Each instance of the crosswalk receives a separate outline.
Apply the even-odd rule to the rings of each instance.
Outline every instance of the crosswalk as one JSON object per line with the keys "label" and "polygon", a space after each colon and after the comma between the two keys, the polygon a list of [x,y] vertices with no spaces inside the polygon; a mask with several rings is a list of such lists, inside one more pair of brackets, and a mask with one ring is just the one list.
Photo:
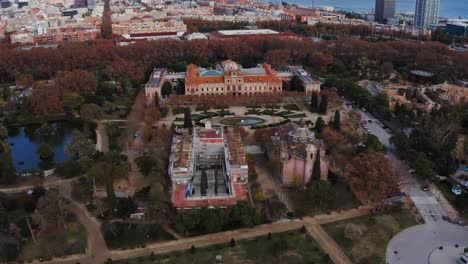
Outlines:
{"label": "crosswalk", "polygon": [[434,198],[436,197],[430,196],[417,196],[415,197],[411,197],[413,201],[415,204],[428,205],[433,205],[438,204],[438,201]]}

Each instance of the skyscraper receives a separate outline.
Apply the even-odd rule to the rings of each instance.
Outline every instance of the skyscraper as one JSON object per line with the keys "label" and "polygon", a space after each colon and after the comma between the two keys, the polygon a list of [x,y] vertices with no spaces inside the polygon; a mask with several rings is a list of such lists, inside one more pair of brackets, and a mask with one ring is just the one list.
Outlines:
{"label": "skyscraper", "polygon": [[389,18],[393,18],[395,16],[395,12],[396,0],[376,0],[375,5],[375,21],[381,22],[381,23],[385,22],[385,20]]}
{"label": "skyscraper", "polygon": [[437,25],[438,21],[440,2],[440,0],[416,0],[415,15],[414,25],[419,28],[422,28],[430,26]]}

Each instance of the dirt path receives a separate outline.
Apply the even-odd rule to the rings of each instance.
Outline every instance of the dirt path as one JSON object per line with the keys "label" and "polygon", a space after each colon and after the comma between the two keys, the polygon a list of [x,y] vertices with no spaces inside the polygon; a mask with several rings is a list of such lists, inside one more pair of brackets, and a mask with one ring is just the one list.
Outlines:
{"label": "dirt path", "polygon": [[[195,237],[186,238],[170,241],[150,244],[143,248],[138,248],[126,250],[107,250],[101,235],[91,236],[88,238],[90,250],[86,256],[82,255],[77,255],[62,259],[56,259],[48,263],[67,263],[74,264],[78,262],[87,264],[102,263],[109,258],[115,259],[124,259],[150,255],[152,253],[158,254],[189,249],[193,244],[197,247],[204,247],[216,244],[228,243],[233,238],[237,240],[250,239],[270,233],[279,233],[297,229],[305,225],[307,229],[322,248],[331,258],[336,264],[351,263],[347,257],[332,238],[320,227],[320,224],[361,216],[370,213],[370,208],[366,207],[362,207],[358,209],[353,209],[336,213],[320,215],[313,217],[306,217],[302,220],[297,219],[279,221],[269,224],[260,225],[253,228],[246,228]],[[78,207],[78,209],[80,219],[90,233],[100,232],[98,226],[94,220],[87,220],[84,218],[90,218],[85,208]]]}
{"label": "dirt path", "polygon": [[307,222],[306,227],[310,234],[315,239],[322,249],[324,251],[328,254],[335,264],[353,264],[336,243],[323,229],[315,220],[311,219],[306,221]]}
{"label": "dirt path", "polygon": [[96,136],[96,150],[103,152],[107,152],[109,151],[109,147],[108,138],[106,130],[105,125],[102,121],[98,122],[97,121]]}

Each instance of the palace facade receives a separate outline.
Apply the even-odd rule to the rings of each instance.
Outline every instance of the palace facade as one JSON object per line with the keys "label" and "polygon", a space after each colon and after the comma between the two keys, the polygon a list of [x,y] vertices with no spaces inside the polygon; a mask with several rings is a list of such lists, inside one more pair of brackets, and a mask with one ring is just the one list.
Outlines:
{"label": "palace facade", "polygon": [[[226,60],[215,66],[215,68],[206,68],[198,67],[193,64],[188,65],[186,72],[169,72],[163,68],[155,68],[145,86],[145,91],[146,97],[150,100],[154,99],[156,94],[161,98],[162,96],[161,91],[164,83],[169,82],[174,89],[176,83],[181,80],[185,80],[185,95],[233,95],[237,96],[274,93],[282,93],[282,82],[291,80],[292,76],[298,76],[304,87],[305,94],[308,95],[320,91],[321,81],[312,76],[299,66],[290,66],[288,71],[277,72],[267,63],[260,64],[251,68],[244,68],[239,64],[231,60]],[[173,89],[172,93],[176,92]]]}
{"label": "palace facade", "polygon": [[190,95],[249,95],[263,93],[276,93],[282,91],[282,81],[270,65],[265,63],[253,68],[244,68],[239,64],[230,60],[225,60],[214,69],[208,69],[200,68],[192,64],[188,65],[187,76],[185,82],[185,94]]}

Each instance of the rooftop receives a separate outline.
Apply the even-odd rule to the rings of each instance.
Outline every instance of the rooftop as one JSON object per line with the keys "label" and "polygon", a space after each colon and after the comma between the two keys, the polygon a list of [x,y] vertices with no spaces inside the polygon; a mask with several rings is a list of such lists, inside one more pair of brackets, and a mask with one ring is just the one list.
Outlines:
{"label": "rooftop", "polygon": [[245,35],[249,35],[268,34],[278,34],[278,32],[273,30],[267,29],[259,29],[255,30],[219,30],[218,32],[222,35],[228,36]]}

